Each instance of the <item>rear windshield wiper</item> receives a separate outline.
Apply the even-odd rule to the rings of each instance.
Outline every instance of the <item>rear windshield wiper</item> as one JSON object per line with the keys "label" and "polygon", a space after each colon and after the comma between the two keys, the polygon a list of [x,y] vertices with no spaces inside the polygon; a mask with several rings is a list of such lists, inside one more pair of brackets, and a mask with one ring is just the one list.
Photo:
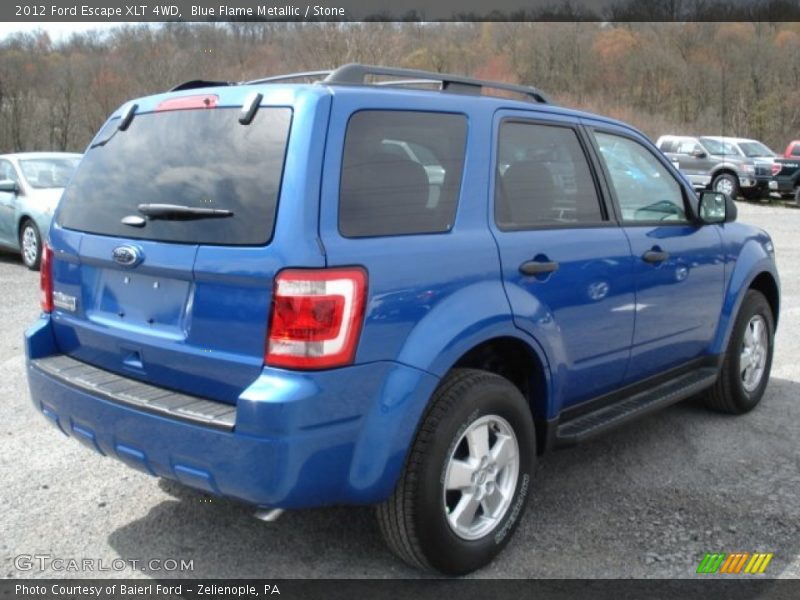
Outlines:
{"label": "rear windshield wiper", "polygon": [[168,204],[139,204],[137,208],[139,212],[145,215],[151,220],[158,219],[185,220],[232,217],[234,213],[226,209],[217,209]]}

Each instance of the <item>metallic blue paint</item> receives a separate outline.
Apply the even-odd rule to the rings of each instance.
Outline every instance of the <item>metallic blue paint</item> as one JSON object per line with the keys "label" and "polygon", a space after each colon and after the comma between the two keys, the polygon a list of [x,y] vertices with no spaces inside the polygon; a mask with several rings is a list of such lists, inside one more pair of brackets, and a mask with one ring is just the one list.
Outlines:
{"label": "metallic blue paint", "polygon": [[[296,508],[341,503],[375,503],[390,495],[416,424],[404,417],[408,414],[421,412],[439,380],[428,373],[395,362],[383,361],[316,373],[284,371],[265,367],[258,378],[238,396],[235,431],[224,432],[138,411],[73,389],[29,367],[28,376],[33,402],[62,432],[90,441],[103,454],[116,457],[145,472],[174,479],[217,494],[234,497],[257,505]],[[43,318],[26,332],[27,355],[31,358],[47,356],[58,351],[48,316]],[[204,476],[186,479],[192,470]]]}
{"label": "metallic blue paint", "polygon": [[[494,338],[513,339],[529,348],[528,358],[544,377],[540,415],[553,420],[562,410],[690,358],[722,353],[745,289],[760,272],[777,278],[774,262],[764,248],[768,236],[744,225],[622,227],[612,219],[605,226],[513,232],[498,230],[493,220],[494,142],[499,121],[508,116],[564,123],[583,133],[585,125],[623,131],[661,154],[639,133],[623,124],[557,107],[485,97],[354,86],[263,85],[219,88],[220,106],[238,106],[254,88],[264,94],[263,104],[292,107],[293,118],[274,236],[268,246],[248,248],[170,244],[91,235],[52,227],[54,290],[79,298],[75,312],[56,309],[25,333],[28,360],[63,353],[133,378],[237,406],[235,431],[224,432],[145,413],[90,396],[29,368],[32,403],[63,431],[100,452],[157,475],[176,479],[190,486],[265,506],[296,507],[383,501],[392,492],[419,422],[440,379],[471,349]],[[337,208],[343,140],[350,115],[366,109],[445,111],[464,115],[468,124],[467,151],[458,210],[449,233],[351,239],[339,235]],[[273,277],[281,268],[362,265],[369,274],[366,314],[354,366],[303,372],[262,366]],[[127,269],[113,263],[112,249],[133,242],[146,257],[140,265]],[[522,277],[518,264],[536,258],[560,262],[560,270],[545,277]],[[674,255],[660,267],[643,263],[639,255],[656,244]],[[139,113],[153,110],[160,101],[192,92],[137,99]],[[691,192],[687,181],[664,159],[665,167]]]}

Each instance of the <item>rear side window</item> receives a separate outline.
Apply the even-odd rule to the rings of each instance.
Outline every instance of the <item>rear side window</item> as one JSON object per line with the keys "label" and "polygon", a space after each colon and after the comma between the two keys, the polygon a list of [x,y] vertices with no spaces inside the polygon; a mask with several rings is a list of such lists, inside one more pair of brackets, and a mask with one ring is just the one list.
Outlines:
{"label": "rear side window", "polygon": [[344,237],[365,237],[445,232],[452,228],[458,201],[464,164],[467,124],[464,115],[422,112],[369,110],[356,113],[349,119],[344,148],[339,203],[339,230]]}
{"label": "rear side window", "polygon": [[792,148],[791,151],[791,156],[800,156],[800,143],[795,143]]}
{"label": "rear side window", "polygon": [[504,122],[500,130],[495,192],[495,219],[499,229],[510,230],[554,225],[601,222],[603,218],[596,187],[585,155],[575,131],[568,127],[518,122]]}
{"label": "rear side window", "polygon": [[[264,245],[272,236],[291,118],[291,109],[262,107],[248,126],[238,123],[240,108],[223,108],[158,112],[137,115],[125,131],[117,131],[117,120],[111,121],[95,139],[66,190],[61,202],[59,222],[62,227],[96,234],[172,242],[225,245]],[[143,227],[134,227],[121,223],[126,216],[143,216],[138,207],[143,204],[164,204],[229,211],[232,215],[221,218],[198,218],[176,215],[148,219]]]}

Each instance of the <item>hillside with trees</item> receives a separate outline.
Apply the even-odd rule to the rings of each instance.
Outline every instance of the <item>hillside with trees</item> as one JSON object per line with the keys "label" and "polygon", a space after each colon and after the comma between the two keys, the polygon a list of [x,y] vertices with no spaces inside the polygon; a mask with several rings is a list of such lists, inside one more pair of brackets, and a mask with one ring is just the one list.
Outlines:
{"label": "hillside with trees", "polygon": [[0,152],[32,150],[82,150],[109,114],[127,99],[164,91],[185,80],[198,79],[239,81],[281,73],[329,68],[349,62],[384,64],[463,74],[535,85],[560,104],[610,115],[630,122],[654,138],[663,133],[719,134],[755,137],[780,151],[789,139],[800,137],[800,23],[737,22],[723,23],[541,23],[221,23],[120,26],[106,33],[86,32],[55,43],[44,33],[12,35],[0,42]]}

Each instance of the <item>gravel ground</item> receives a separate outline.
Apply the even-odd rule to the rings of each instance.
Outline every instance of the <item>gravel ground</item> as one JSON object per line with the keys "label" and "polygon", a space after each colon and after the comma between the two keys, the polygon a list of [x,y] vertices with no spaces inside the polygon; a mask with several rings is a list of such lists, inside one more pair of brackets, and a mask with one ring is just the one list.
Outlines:
{"label": "gravel ground", "polygon": [[[800,370],[795,359],[800,353],[800,209],[740,204],[740,219],[765,227],[774,237],[783,287],[782,312],[771,382],[760,408],[742,418],[712,414],[690,400],[582,446],[549,454],[541,458],[528,511],[507,551],[475,577],[691,578],[705,552],[763,551],[776,554],[767,571],[773,577],[800,578]],[[57,432],[29,405],[21,333],[38,315],[38,275],[27,271],[15,256],[0,253],[0,437],[3,446],[0,455],[0,577],[94,576],[96,572],[74,573],[17,569],[14,556],[40,554],[61,558],[102,559],[107,567],[115,559],[138,560],[162,559],[193,560],[194,571],[170,573],[129,569],[102,573],[105,577],[200,576],[219,578],[268,577],[417,577],[384,548],[370,508],[336,508],[288,513],[271,525],[253,519],[249,508],[176,488],[93,453]]]}

